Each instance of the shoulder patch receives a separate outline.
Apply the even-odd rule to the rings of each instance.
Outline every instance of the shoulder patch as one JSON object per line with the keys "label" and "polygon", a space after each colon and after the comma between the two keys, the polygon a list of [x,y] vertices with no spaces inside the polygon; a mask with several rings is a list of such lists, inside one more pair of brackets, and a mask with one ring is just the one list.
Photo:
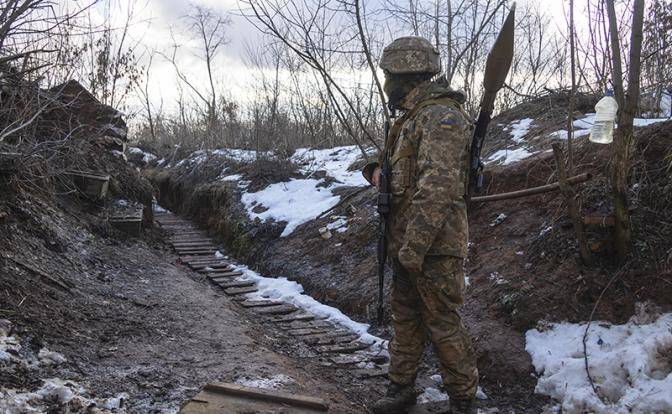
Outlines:
{"label": "shoulder patch", "polygon": [[461,115],[454,112],[455,111],[451,111],[446,114],[440,119],[439,124],[440,128],[448,130],[461,129],[462,127],[462,119]]}

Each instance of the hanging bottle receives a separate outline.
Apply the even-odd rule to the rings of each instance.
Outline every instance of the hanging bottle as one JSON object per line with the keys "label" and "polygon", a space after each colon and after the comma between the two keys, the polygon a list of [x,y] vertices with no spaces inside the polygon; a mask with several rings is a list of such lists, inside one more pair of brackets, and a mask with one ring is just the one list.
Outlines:
{"label": "hanging bottle", "polygon": [[595,106],[596,111],[595,120],[591,130],[589,139],[591,142],[603,144],[608,144],[613,142],[613,135],[614,125],[618,109],[618,105],[611,90],[607,90],[605,95]]}

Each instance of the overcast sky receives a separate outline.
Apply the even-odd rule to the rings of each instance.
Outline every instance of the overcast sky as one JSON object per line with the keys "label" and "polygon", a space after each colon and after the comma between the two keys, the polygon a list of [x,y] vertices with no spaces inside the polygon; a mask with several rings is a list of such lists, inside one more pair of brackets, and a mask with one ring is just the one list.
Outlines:
{"label": "overcast sky", "polygon": [[[183,17],[186,13],[189,2],[182,0],[133,0],[136,24],[131,28],[131,38],[142,43],[148,50],[169,51],[172,45],[171,31],[179,43],[184,44],[184,52],[180,54],[181,66],[186,67],[194,79],[205,81],[205,71],[203,63],[189,51],[190,38],[184,31]],[[237,99],[249,99],[251,91],[252,76],[244,61],[246,43],[258,44],[263,40],[256,28],[241,15],[238,0],[193,0],[194,3],[205,6],[226,14],[231,20],[231,24],[228,28],[230,43],[223,48],[216,69],[216,76],[219,84],[224,85],[229,94]],[[175,101],[178,96],[174,72],[170,63],[160,56],[156,56],[153,63],[150,93],[156,106],[163,99],[164,109],[169,111],[175,107]],[[563,0],[518,0],[519,5],[528,2],[537,3],[553,17],[555,24],[559,27],[565,26],[565,19],[563,15]],[[118,9],[111,12],[115,26],[122,26],[125,12]],[[102,17],[105,6],[100,3],[95,11]],[[378,0],[366,0],[368,4]]]}

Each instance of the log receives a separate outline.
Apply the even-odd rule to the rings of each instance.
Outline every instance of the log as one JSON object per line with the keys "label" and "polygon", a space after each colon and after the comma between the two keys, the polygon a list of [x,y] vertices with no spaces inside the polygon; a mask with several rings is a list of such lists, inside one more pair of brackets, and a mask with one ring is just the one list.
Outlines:
{"label": "log", "polygon": [[[560,183],[557,182],[547,185],[520,190],[512,192],[489,195],[486,196],[472,197],[470,202],[488,202],[505,200],[530,196],[560,190]],[[593,179],[592,174],[588,173],[584,173],[567,179],[567,184],[579,184]]]}

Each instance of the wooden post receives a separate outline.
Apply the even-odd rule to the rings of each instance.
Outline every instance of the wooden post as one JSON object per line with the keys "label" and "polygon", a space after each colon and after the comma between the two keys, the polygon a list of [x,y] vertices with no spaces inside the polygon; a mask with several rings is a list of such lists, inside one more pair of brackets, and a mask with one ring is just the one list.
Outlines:
{"label": "wooden post", "polygon": [[581,259],[584,265],[590,265],[592,261],[591,253],[586,239],[583,222],[581,217],[580,206],[580,200],[578,203],[575,191],[568,182],[567,177],[564,155],[558,143],[554,143],[552,146],[557,168],[560,190],[565,200],[571,220],[572,220],[579,246],[579,251]]}

